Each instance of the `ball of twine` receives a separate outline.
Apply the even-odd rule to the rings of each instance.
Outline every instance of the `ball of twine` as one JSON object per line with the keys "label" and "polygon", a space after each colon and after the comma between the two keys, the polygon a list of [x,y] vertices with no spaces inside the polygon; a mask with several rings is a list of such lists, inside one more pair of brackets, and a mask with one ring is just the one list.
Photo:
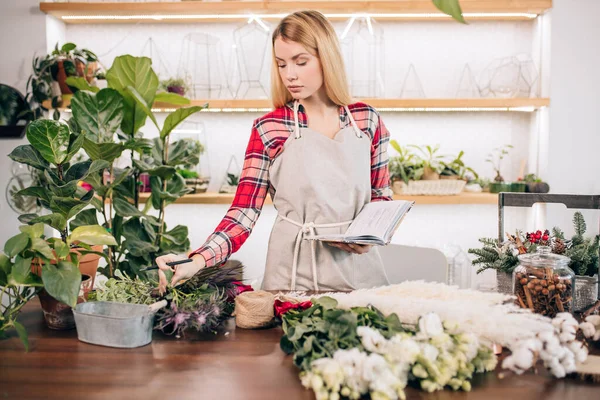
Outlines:
{"label": "ball of twine", "polygon": [[261,328],[270,325],[274,317],[274,294],[260,290],[258,291],[250,291],[242,293],[235,298],[235,310],[236,326],[245,329],[252,329]]}

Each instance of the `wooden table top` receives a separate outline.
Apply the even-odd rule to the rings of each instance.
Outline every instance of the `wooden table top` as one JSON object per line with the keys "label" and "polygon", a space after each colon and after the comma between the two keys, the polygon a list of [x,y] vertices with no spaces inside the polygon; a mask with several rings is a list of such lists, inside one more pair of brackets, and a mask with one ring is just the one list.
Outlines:
{"label": "wooden table top", "polygon": [[[226,334],[202,336],[196,334],[183,339],[176,339],[155,332],[151,345],[135,349],[120,349],[90,345],[77,340],[76,331],[52,331],[46,328],[38,301],[34,299],[23,310],[20,319],[29,332],[30,351],[26,354],[14,331],[11,338],[0,342],[0,399],[233,399],[237,400],[254,399],[314,399],[312,392],[303,388],[298,377],[299,370],[293,365],[291,356],[286,356],[279,348],[281,329],[250,330],[236,329],[233,319],[226,324]],[[470,393],[446,391],[430,394],[411,388],[406,389],[407,399],[441,400],[450,399],[521,400],[590,400],[600,398],[600,386],[571,379],[557,380],[549,378],[544,371],[538,375],[510,376],[500,380],[494,372],[477,378]]]}

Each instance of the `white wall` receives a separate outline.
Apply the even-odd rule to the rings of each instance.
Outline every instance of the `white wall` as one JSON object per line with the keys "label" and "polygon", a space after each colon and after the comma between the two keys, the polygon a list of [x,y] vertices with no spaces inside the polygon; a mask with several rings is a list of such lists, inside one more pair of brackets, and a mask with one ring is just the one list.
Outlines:
{"label": "white wall", "polygon": [[[34,54],[44,54],[46,50],[46,15],[39,11],[39,1],[33,0],[8,1],[4,0],[0,6],[0,48],[3,53],[3,60],[0,64],[0,82],[15,87],[25,94],[27,80],[31,72],[31,62]],[[5,189],[11,176],[12,161],[7,156],[14,147],[24,144],[26,140],[12,140],[0,139],[0,220],[2,224],[0,231],[0,244],[2,248],[6,240],[18,232],[19,223],[17,219],[17,214],[10,209],[5,198]]]}
{"label": "white wall", "polygon": [[600,180],[597,175],[600,170],[600,158],[597,153],[600,148],[600,76],[597,72],[600,68],[600,53],[595,42],[600,36],[600,26],[595,18],[600,14],[600,2],[593,0],[555,0],[553,4],[552,25],[551,93],[549,151],[548,158],[548,175],[553,188],[559,192],[587,194],[600,194]]}

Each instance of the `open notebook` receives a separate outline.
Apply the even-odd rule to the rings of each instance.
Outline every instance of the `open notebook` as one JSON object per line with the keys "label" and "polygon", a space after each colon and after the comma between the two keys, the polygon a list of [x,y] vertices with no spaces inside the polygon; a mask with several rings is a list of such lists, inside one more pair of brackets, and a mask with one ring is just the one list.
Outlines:
{"label": "open notebook", "polygon": [[391,239],[404,217],[412,207],[415,202],[400,200],[393,201],[384,201],[372,202],[365,205],[350,225],[345,233],[341,234],[332,234],[324,235],[306,236],[305,239],[310,240],[318,240],[326,242],[336,242],[360,244],[373,245],[386,245],[390,243]]}

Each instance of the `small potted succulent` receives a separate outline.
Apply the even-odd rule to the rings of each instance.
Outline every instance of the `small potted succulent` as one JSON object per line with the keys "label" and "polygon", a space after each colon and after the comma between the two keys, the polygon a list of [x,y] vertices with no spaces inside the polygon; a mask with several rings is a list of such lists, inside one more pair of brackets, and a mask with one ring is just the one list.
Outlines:
{"label": "small potted succulent", "polygon": [[[33,272],[41,276],[44,286],[40,298],[49,326],[59,329],[73,326],[69,308],[66,316],[60,302],[72,307],[76,300],[71,291],[65,292],[66,288],[79,291],[82,273],[89,276],[91,286],[95,279],[99,258],[105,255],[101,252],[104,245],[112,245],[116,243],[113,236],[104,228],[98,224],[70,223],[82,210],[94,201],[94,191],[82,183],[89,176],[98,174],[109,165],[104,161],[87,161],[76,162],[74,157],[82,147],[85,135],[74,135],[67,125],[57,121],[41,119],[28,124],[26,136],[30,144],[17,146],[9,155],[12,160],[22,163],[42,172],[46,178],[43,186],[30,186],[20,191],[18,195],[34,197],[50,213],[41,215],[35,214],[24,214],[19,217],[20,221],[36,228],[35,233],[23,233],[11,242],[17,250],[11,250],[9,255],[19,254],[31,242],[35,250],[43,254],[26,258],[31,266]],[[45,238],[39,230],[40,223],[57,231],[59,238]],[[61,282],[56,290],[46,284],[54,279]],[[47,293],[49,297],[59,301],[55,302],[43,296]]]}

